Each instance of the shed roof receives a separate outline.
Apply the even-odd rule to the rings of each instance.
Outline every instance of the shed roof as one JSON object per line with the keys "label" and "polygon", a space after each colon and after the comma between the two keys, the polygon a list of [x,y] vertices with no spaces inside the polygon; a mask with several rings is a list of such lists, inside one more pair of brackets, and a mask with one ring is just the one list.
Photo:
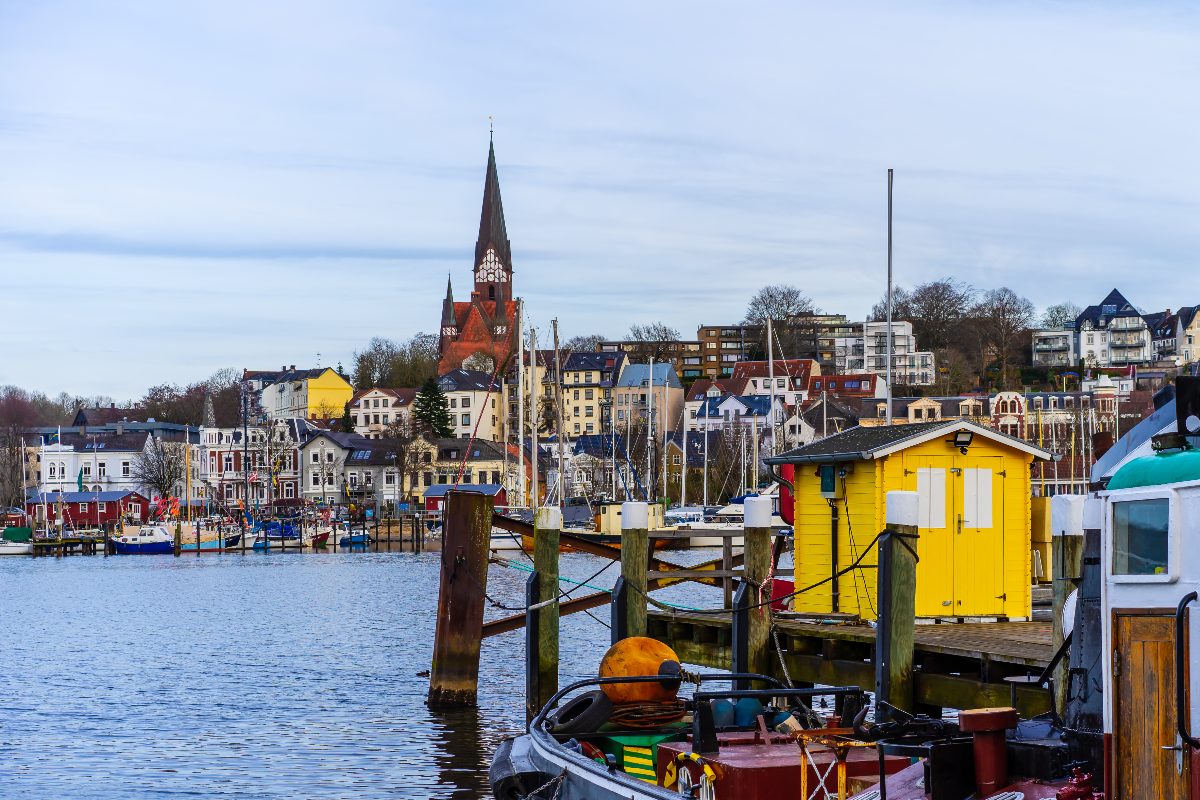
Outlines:
{"label": "shed roof", "polygon": [[892,453],[959,430],[965,430],[1045,460],[1053,458],[1051,453],[1022,440],[984,427],[966,420],[951,420],[888,426],[859,426],[767,459],[767,463],[780,464],[865,460],[883,457]]}
{"label": "shed roof", "polygon": [[435,484],[425,489],[423,496],[427,498],[432,497],[443,497],[450,491],[454,490],[466,492],[474,492],[492,496],[497,495],[502,489],[501,485],[497,484],[459,484],[456,486],[453,484]]}

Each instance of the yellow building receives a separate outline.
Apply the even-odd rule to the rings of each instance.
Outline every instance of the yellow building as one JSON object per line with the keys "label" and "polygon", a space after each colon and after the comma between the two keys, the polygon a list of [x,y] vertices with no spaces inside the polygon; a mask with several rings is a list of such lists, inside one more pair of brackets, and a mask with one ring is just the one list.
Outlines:
{"label": "yellow building", "polygon": [[884,527],[886,493],[895,490],[917,491],[920,513],[915,614],[920,617],[1031,617],[1031,463],[1051,454],[1030,444],[964,420],[877,427],[859,426],[772,458],[771,464],[794,464],[796,586],[809,586],[851,566],[861,556],[862,566],[795,598],[796,612],[847,613],[872,620],[877,614],[874,538]]}
{"label": "yellow building", "polygon": [[342,416],[354,394],[353,386],[333,368],[321,368],[297,370],[294,366],[277,371],[246,371],[243,378],[251,388],[259,392],[259,403],[262,413],[269,418],[276,419],[300,417],[308,419],[328,419]]}

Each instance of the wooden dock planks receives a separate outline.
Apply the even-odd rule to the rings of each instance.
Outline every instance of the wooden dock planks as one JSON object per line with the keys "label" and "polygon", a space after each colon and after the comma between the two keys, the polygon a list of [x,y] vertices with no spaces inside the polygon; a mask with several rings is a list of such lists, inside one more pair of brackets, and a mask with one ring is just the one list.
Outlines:
{"label": "wooden dock planks", "polygon": [[[918,624],[914,633],[916,700],[920,707],[966,708],[1009,703],[1010,687],[1003,679],[1007,676],[1037,674],[1053,656],[1052,631],[1050,621]],[[829,685],[846,684],[873,686],[875,629],[865,625],[837,625],[778,618],[775,622],[792,680]],[[649,635],[670,645],[684,661],[717,668],[728,668],[731,651],[730,618],[684,612],[654,612],[649,614]],[[1049,698],[1043,690],[1018,687],[1018,708],[1027,715],[1048,710]],[[772,658],[772,672],[782,678],[777,656]]]}

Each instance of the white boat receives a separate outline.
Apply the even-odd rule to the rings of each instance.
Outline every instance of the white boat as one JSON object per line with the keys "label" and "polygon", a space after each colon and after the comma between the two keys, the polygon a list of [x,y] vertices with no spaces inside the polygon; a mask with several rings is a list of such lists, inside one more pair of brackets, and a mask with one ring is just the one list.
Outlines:
{"label": "white boat", "polygon": [[132,533],[126,533],[113,539],[114,550],[116,554],[168,554],[174,552],[174,537],[163,525],[147,525]]}
{"label": "white boat", "polygon": [[0,556],[5,555],[32,555],[33,551],[33,545],[31,541],[19,542],[4,540],[0,540]]}

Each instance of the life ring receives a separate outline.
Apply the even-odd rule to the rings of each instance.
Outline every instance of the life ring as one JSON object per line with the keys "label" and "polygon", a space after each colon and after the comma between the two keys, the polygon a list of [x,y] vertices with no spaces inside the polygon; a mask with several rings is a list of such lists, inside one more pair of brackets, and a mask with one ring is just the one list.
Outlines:
{"label": "life ring", "polygon": [[689,772],[689,782],[690,780],[690,769],[686,766],[689,761],[701,768],[703,777],[707,778],[710,785],[718,779],[716,773],[711,765],[697,753],[678,753],[673,760],[668,763],[664,771],[663,787],[669,789],[675,787],[679,781],[680,767]]}
{"label": "life ring", "polygon": [[570,735],[587,732],[594,732],[607,722],[613,711],[613,703],[603,691],[595,690],[577,696],[555,710],[549,717],[550,732],[555,735]]}

